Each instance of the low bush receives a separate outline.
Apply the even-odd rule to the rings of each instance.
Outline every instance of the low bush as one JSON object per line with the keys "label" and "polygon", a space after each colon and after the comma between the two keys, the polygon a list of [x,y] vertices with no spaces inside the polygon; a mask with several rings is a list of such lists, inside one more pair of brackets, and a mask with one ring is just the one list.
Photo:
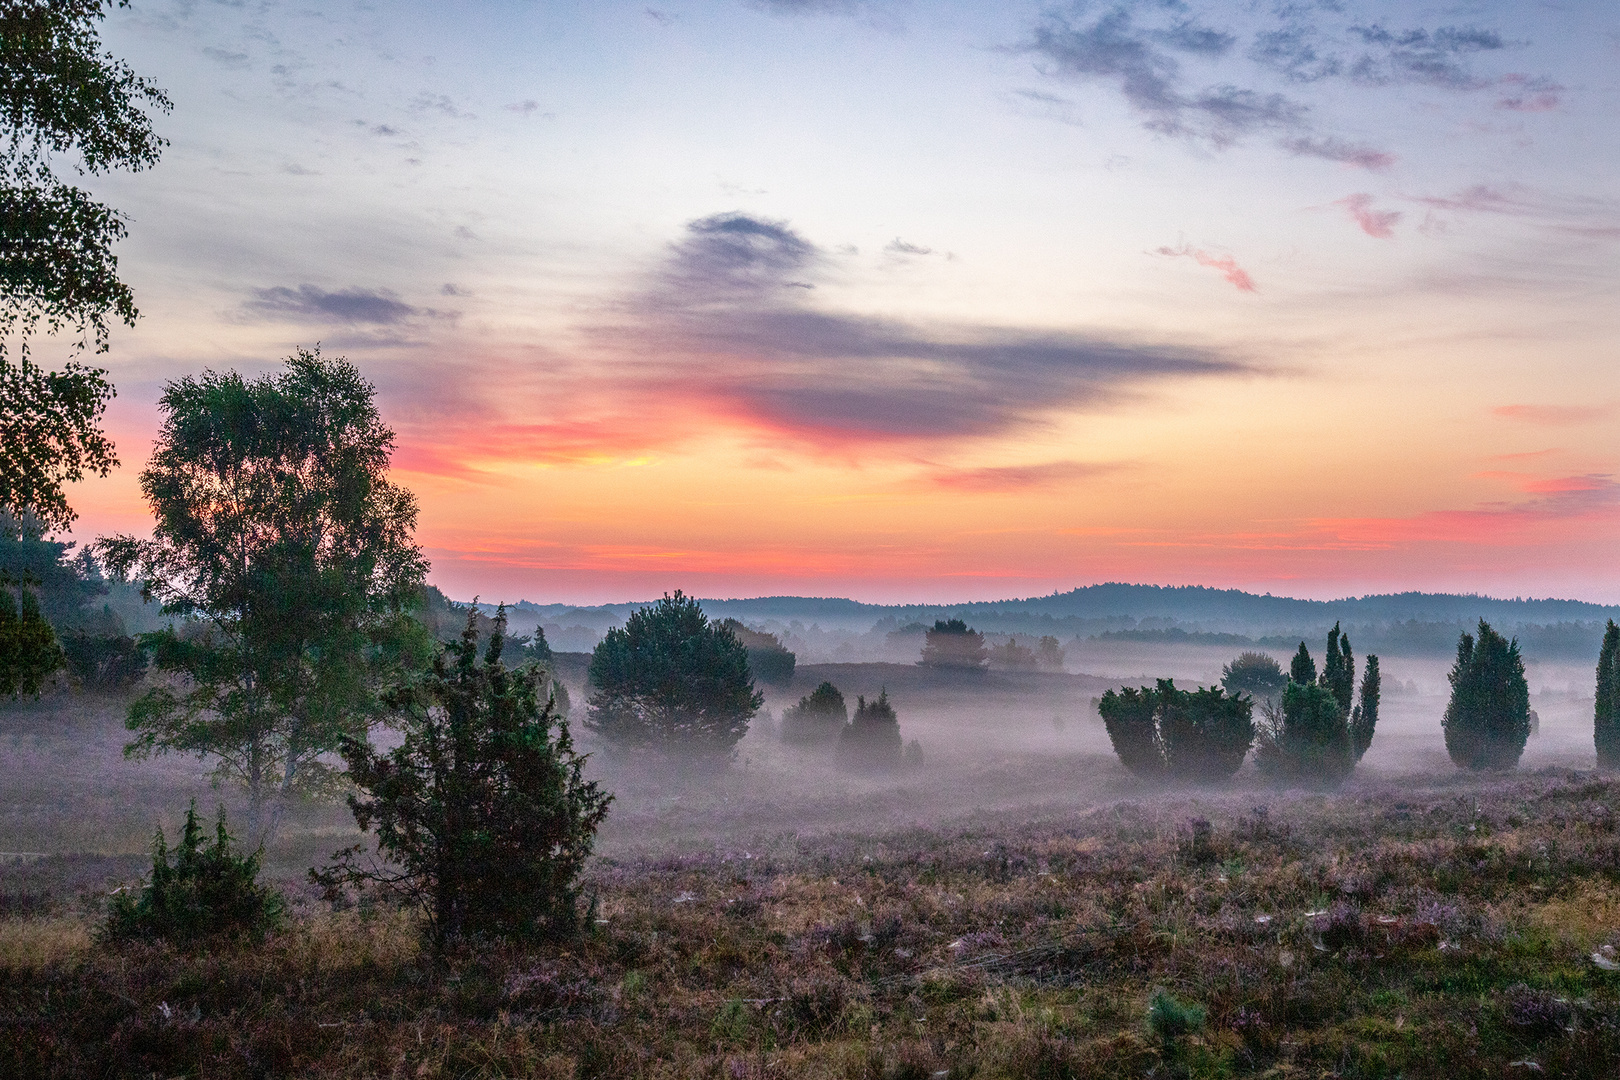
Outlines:
{"label": "low bush", "polygon": [[1176,689],[1173,680],[1159,680],[1157,686],[1108,691],[1098,704],[1115,751],[1129,770],[1143,777],[1168,777],[1197,781],[1220,781],[1230,777],[1239,769],[1255,738],[1251,700],[1242,696],[1229,696],[1218,686],[1190,691]]}
{"label": "low bush", "polygon": [[236,851],[227,830],[225,810],[220,808],[213,844],[205,845],[194,799],[189,806],[179,845],[172,864],[162,830],[157,831],[151,876],[137,894],[119,893],[113,897],[103,932],[108,940],[166,940],[180,944],[216,935],[259,936],[279,923],[285,906],[279,894],[258,882],[262,850],[245,856]]}

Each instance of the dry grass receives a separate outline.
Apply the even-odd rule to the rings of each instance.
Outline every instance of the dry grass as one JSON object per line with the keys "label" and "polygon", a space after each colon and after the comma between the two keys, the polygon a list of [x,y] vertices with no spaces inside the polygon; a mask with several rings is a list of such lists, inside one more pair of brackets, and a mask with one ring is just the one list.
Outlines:
{"label": "dry grass", "polygon": [[[1293,1076],[1390,1077],[1613,1076],[1620,1068],[1620,977],[1591,958],[1620,943],[1620,784],[1592,773],[1559,772],[1361,790],[1337,796],[1271,794],[1262,810],[1251,792],[1184,794],[934,828],[826,836],[749,850],[713,849],[599,860],[591,874],[602,920],[587,937],[561,946],[519,947],[488,943],[440,958],[421,952],[412,915],[382,908],[331,909],[296,889],[291,926],[261,945],[94,947],[92,901],[74,915],[0,920],[0,1076],[414,1077],[868,1077]],[[1202,1032],[1167,1039],[1148,1030],[1148,1000],[1157,989],[1208,1010]],[[1195,841],[1193,818],[1213,823],[1207,841]]]}

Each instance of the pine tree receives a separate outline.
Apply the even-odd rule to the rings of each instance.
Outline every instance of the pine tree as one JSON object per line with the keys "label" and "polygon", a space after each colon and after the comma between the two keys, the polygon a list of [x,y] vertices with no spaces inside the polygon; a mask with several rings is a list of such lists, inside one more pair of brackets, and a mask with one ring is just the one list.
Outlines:
{"label": "pine tree", "polygon": [[1597,666],[1594,735],[1599,767],[1614,768],[1620,765],[1620,627],[1611,618],[1607,625]]}
{"label": "pine tree", "polygon": [[1517,641],[1508,641],[1480,619],[1478,640],[1466,633],[1460,636],[1456,663],[1449,675],[1453,691],[1442,722],[1446,747],[1455,765],[1472,769],[1509,769],[1517,766],[1530,732],[1528,685]]}
{"label": "pine tree", "polygon": [[1378,716],[1381,687],[1379,659],[1376,655],[1368,654],[1359,693],[1359,699],[1352,713],[1350,725],[1356,760],[1359,761],[1368,749],[1373,738]]}
{"label": "pine tree", "polygon": [[1304,641],[1301,641],[1299,648],[1291,663],[1289,675],[1290,680],[1301,685],[1314,684],[1317,680],[1317,672],[1315,664]]}
{"label": "pine tree", "polygon": [[801,698],[797,704],[783,711],[781,737],[784,742],[803,744],[825,744],[836,740],[849,720],[846,702],[840,691],[830,681],[823,681],[812,693]]}

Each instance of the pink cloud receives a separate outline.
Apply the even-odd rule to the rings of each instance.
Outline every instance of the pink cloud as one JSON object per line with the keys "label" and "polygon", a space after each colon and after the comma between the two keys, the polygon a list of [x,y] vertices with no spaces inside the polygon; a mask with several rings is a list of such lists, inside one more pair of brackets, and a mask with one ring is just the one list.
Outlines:
{"label": "pink cloud", "polygon": [[1203,250],[1184,245],[1179,248],[1162,247],[1157,250],[1157,254],[1175,257],[1191,257],[1200,265],[1220,271],[1225,280],[1240,291],[1254,293],[1258,291],[1249,273],[1238,265],[1232,256],[1217,256]]}
{"label": "pink cloud", "polygon": [[1385,239],[1394,238],[1393,227],[1403,215],[1398,211],[1379,211],[1372,208],[1374,196],[1364,193],[1357,193],[1336,201],[1333,205],[1343,207],[1349,215],[1367,235],[1374,238]]}
{"label": "pink cloud", "polygon": [[928,477],[932,484],[951,489],[986,492],[1018,491],[1096,475],[1118,469],[1115,464],[1055,461],[1037,464],[959,469],[939,469]]}

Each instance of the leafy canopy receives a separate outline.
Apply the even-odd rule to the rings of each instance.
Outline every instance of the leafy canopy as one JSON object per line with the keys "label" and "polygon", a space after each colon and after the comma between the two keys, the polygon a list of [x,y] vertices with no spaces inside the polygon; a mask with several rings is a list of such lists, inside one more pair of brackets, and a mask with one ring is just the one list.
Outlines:
{"label": "leafy canopy", "polygon": [[623,628],[612,628],[594,650],[588,674],[593,688],[585,725],[614,744],[705,756],[729,756],[763,701],[763,695],[755,690],[749,667],[748,650],[729,629],[709,621],[697,601],[678,591],[632,614]]}
{"label": "leafy canopy", "polygon": [[169,383],[159,405],[166,417],[153,455],[140,481],[156,519],[151,541],[115,536],[97,544],[111,572],[143,581],[146,594],[163,601],[165,611],[195,620],[145,637],[158,668],[173,677],[136,700],[130,710],[131,756],[178,752],[217,757],[220,774],[244,783],[250,794],[250,827],[258,831],[267,802],[330,789],[336,775],[320,758],[374,721],[381,711],[377,691],[393,672],[425,662],[429,641],[407,612],[418,599],[427,563],[411,538],[417,515],[415,497],[386,478],[394,437],[375,410],[373,389],[348,361],[301,350],[280,371],[250,381],[235,373],[208,372]]}
{"label": "leafy canopy", "polygon": [[501,660],[505,642],[504,608],[496,618],[480,661],[477,618],[470,614],[460,644],[437,655],[428,672],[389,691],[386,701],[405,737],[396,748],[381,753],[359,738],[345,738],[342,749],[349,777],[361,793],[348,799],[360,828],[373,831],[385,864],[361,865],[359,847],[337,854],[333,868],[311,876],[325,885],[378,883],[404,893],[422,907],[440,944],[474,934],[525,938],[566,936],[577,928],[580,874],[612,798],[581,774],[586,757],[575,752],[567,722],[556,715],[552,701],[539,702],[544,673],[532,667],[508,669]]}
{"label": "leafy canopy", "polygon": [[937,620],[933,627],[927,630],[920,664],[936,667],[966,669],[983,669],[988,661],[989,654],[984,644],[983,634],[971,628],[961,619]]}
{"label": "leafy canopy", "polygon": [[[57,176],[53,157],[71,154],[76,172],[138,171],[155,163],[165,142],[152,131],[148,109],[166,112],[172,107],[162,91],[101,49],[97,26],[113,5],[109,0],[6,0],[0,12],[0,206],[0,510],[35,513],[50,530],[65,531],[75,518],[62,489],[88,472],[104,476],[119,463],[99,423],[113,392],[103,369],[69,361],[60,371],[48,371],[30,362],[27,339],[39,329],[76,334],[75,350],[107,348],[110,317],[133,327],[138,314],[130,288],[118,277],[113,245],[127,234],[123,216]],[[7,342],[13,335],[23,338],[15,359],[8,356]]]}

